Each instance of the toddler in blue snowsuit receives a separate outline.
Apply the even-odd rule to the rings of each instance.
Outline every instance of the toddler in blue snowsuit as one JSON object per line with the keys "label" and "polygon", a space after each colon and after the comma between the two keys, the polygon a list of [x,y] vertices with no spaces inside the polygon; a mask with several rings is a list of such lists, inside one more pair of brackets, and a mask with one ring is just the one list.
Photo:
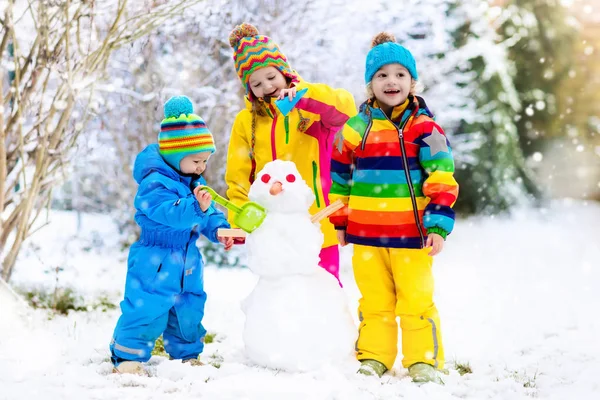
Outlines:
{"label": "toddler in blue snowsuit", "polygon": [[139,186],[134,202],[136,210],[135,220],[141,229],[140,239],[130,247],[124,297],[120,305],[122,314],[117,323],[110,346],[115,372],[146,374],[141,363],[148,361],[157,338],[162,334],[166,351],[171,358],[199,364],[198,357],[203,350],[203,338],[206,332],[202,324],[206,295],[203,288],[203,261],[196,243],[201,233],[213,242],[223,242],[227,251],[233,246],[233,239],[217,238],[217,228],[230,228],[223,213],[216,209],[209,194],[198,187],[194,183],[206,184],[202,176],[209,157],[216,150],[213,138],[202,119],[193,113],[193,105],[186,96],[175,96],[164,104],[165,118],[162,122],[157,144],[148,145],[136,158],[133,174]]}

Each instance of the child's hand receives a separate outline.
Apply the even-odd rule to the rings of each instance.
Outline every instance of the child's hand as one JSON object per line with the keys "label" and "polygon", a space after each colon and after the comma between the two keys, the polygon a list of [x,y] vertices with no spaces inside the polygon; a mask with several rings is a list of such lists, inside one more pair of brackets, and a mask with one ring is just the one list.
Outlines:
{"label": "child's hand", "polygon": [[228,251],[233,247],[234,243],[234,238],[232,237],[218,237],[219,242],[223,244],[226,252],[227,251]]}
{"label": "child's hand", "polygon": [[337,237],[338,241],[342,247],[346,246],[347,245],[346,238],[346,231],[344,230],[336,230]]}
{"label": "child's hand", "polygon": [[432,249],[429,253],[430,256],[434,256],[440,253],[442,250],[444,246],[444,240],[442,236],[438,234],[434,233],[430,233],[429,232],[425,248],[426,247],[432,247]]}
{"label": "child's hand", "polygon": [[199,204],[202,211],[205,212],[210,206],[212,202],[212,196],[205,190],[203,190],[201,186],[199,186],[194,189],[193,193],[195,196]]}
{"label": "child's hand", "polygon": [[294,98],[296,94],[297,90],[295,87],[291,87],[293,88],[283,89],[281,90],[278,97],[278,100],[280,100],[287,96],[288,96],[290,100]]}

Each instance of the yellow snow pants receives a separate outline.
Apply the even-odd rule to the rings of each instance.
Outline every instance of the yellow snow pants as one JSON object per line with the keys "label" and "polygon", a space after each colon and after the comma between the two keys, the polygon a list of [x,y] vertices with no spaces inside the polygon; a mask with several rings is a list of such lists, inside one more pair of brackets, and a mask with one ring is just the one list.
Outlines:
{"label": "yellow snow pants", "polygon": [[433,301],[434,283],[432,271],[432,257],[428,255],[430,249],[404,249],[363,246],[354,244],[353,267],[355,279],[362,296],[359,302],[359,335],[356,346],[358,360],[372,359],[382,363],[391,370],[397,356],[398,330],[396,316],[400,317],[400,326],[402,330],[402,350],[403,356],[402,365],[406,368],[417,362],[424,362],[442,370],[444,363],[444,352],[442,344],[438,311]]}

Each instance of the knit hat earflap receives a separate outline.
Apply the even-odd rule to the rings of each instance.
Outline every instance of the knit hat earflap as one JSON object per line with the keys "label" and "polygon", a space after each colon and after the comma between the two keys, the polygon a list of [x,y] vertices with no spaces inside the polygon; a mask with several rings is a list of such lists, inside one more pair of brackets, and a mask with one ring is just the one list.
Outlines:
{"label": "knit hat earflap", "polygon": [[418,76],[416,68],[416,62],[410,51],[396,42],[395,37],[390,33],[382,32],[375,36],[372,42],[372,47],[367,56],[366,60],[365,83],[368,84],[379,69],[385,65],[397,63],[405,67],[408,71],[414,80],[418,80]]}
{"label": "knit hat earflap", "polygon": [[180,169],[180,161],[186,156],[202,152],[207,152],[214,153],[216,150],[213,137],[202,118],[193,113],[193,105],[190,99],[185,96],[172,96],[164,105],[164,113],[165,117],[161,123],[160,132],[158,136],[159,152],[166,162],[179,171]]}
{"label": "knit hat earflap", "polygon": [[255,98],[249,85],[250,75],[258,69],[271,66],[276,68],[287,78],[294,82],[298,82],[298,76],[291,68],[286,57],[280,50],[277,44],[267,36],[259,35],[257,28],[252,25],[244,22],[243,24],[236,26],[229,36],[229,42],[234,51],[233,57],[236,71],[245,89],[250,101],[254,101]]}

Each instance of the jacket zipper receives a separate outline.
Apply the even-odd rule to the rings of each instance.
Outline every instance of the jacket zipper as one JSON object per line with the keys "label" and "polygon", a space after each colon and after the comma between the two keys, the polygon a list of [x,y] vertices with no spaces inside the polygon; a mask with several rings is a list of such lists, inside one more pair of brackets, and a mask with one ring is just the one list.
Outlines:
{"label": "jacket zipper", "polygon": [[397,130],[402,153],[402,157],[404,168],[405,173],[413,207],[413,212],[416,224],[419,232],[421,244],[421,248],[424,248],[425,242],[424,238],[424,234],[419,220],[415,193],[410,174],[408,162],[406,155],[405,144],[404,140],[403,131],[405,126],[413,115],[414,112],[406,119],[400,128],[399,128],[389,119],[385,113],[384,114],[388,120]]}
{"label": "jacket zipper", "polygon": [[369,107],[370,106],[367,106],[366,110],[367,116],[368,114],[369,121],[364,134],[361,145],[361,151],[365,151],[364,150],[366,144],[367,138],[373,123],[371,113]]}

